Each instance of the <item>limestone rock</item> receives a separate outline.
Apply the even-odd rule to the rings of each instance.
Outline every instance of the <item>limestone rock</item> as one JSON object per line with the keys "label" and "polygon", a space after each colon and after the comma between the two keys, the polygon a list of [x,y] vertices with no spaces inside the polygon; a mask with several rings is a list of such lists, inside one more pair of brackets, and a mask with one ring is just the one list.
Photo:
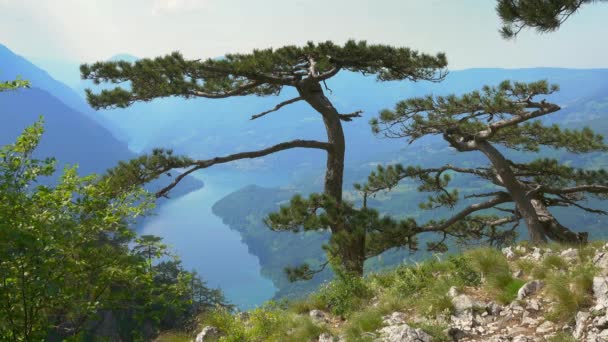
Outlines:
{"label": "limestone rock", "polygon": [[412,329],[409,325],[405,324],[390,326],[380,329],[381,337],[380,341],[385,342],[432,342],[433,338],[422,330],[420,329]]}
{"label": "limestone rock", "polygon": [[324,312],[320,310],[318,310],[314,309],[316,310],[311,310],[309,314],[310,318],[316,323],[327,323],[329,322],[329,318],[327,314]]}
{"label": "limestone rock", "polygon": [[383,317],[383,323],[388,326],[393,325],[397,325],[406,323],[407,319],[406,315],[404,313],[400,312],[394,312],[390,315],[386,316]]}
{"label": "limestone rock", "polygon": [[333,342],[334,340],[332,336],[328,333],[322,333],[318,338],[318,342]]}
{"label": "limestone rock", "polygon": [[596,299],[596,310],[600,310],[604,308],[608,307],[608,277],[594,277],[593,282],[593,292]]}
{"label": "limestone rock", "polygon": [[507,247],[502,249],[502,253],[508,260],[512,260],[516,258],[516,255],[511,246]]}
{"label": "limestone rock", "polygon": [[537,280],[533,280],[528,282],[521,287],[518,291],[517,298],[519,300],[523,300],[524,298],[529,296],[535,293],[542,288],[543,284],[543,282]]}
{"label": "limestone rock", "polygon": [[554,331],[556,328],[555,324],[549,321],[546,321],[536,328],[536,332],[539,334],[546,334]]}
{"label": "limestone rock", "polygon": [[581,311],[577,313],[576,318],[576,322],[574,330],[573,335],[576,339],[579,339],[583,337],[584,332],[587,325],[586,324],[587,320],[591,317],[590,313],[582,311]]}
{"label": "limestone rock", "polygon": [[449,297],[454,298],[458,296],[459,294],[458,290],[456,286],[452,286],[449,290],[447,294]]}
{"label": "limestone rock", "polygon": [[578,259],[578,250],[573,248],[568,248],[560,253],[560,256],[564,259],[568,261],[574,261]]}
{"label": "limestone rock", "polygon": [[195,342],[202,342],[209,341],[213,339],[217,339],[221,337],[223,335],[222,334],[219,330],[219,329],[213,326],[207,326],[203,328],[203,330],[195,337]]}
{"label": "limestone rock", "polygon": [[469,296],[464,294],[460,294],[452,298],[452,302],[454,309],[455,314],[458,316],[471,311],[475,308],[479,308],[486,309],[487,305],[474,299]]}
{"label": "limestone rock", "polygon": [[601,275],[607,276],[608,274],[608,252],[602,252],[598,251],[594,256],[593,260],[594,266],[596,266],[598,269]]}

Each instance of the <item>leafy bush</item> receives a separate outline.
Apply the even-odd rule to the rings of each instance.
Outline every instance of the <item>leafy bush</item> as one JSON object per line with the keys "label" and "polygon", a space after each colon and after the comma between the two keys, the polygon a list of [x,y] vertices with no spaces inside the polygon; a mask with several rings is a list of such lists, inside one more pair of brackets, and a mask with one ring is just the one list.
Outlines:
{"label": "leafy bush", "polygon": [[384,313],[380,310],[376,308],[372,308],[353,314],[349,319],[348,325],[345,330],[348,341],[357,341],[366,332],[372,332],[382,327],[383,323],[382,317]]}
{"label": "leafy bush", "polygon": [[362,278],[346,276],[342,276],[322,286],[317,293],[312,296],[313,300],[322,305],[325,309],[330,310],[333,314],[341,316],[346,316],[360,307],[364,302],[372,297],[373,293]]}

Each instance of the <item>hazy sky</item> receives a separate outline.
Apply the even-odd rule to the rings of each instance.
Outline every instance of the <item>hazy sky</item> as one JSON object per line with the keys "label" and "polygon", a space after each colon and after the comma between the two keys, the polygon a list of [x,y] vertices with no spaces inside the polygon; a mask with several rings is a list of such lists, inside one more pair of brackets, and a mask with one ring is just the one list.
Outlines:
{"label": "hazy sky", "polygon": [[494,10],[495,0],[0,0],[0,42],[18,53],[29,57],[87,62],[107,58],[118,53],[127,53],[143,57],[150,57],[179,50],[189,57],[201,58],[218,56],[228,52],[244,52],[254,48],[276,47],[286,44],[301,44],[309,40],[317,41],[332,40],[339,42],[352,38],[409,47],[431,53],[442,51],[447,53],[451,69],[475,67],[521,67],[548,66],[588,68],[593,67],[608,67],[608,5],[590,5],[571,18],[558,33],[543,35],[525,31],[516,41],[503,41],[498,33],[499,22]]}

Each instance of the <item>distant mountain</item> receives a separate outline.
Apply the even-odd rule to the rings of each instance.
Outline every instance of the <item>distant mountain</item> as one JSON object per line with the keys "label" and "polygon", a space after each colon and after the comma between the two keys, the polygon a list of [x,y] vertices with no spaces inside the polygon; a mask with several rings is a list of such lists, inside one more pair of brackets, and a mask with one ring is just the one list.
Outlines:
{"label": "distant mountain", "polygon": [[[125,143],[116,138],[111,131],[103,126],[105,122],[111,127],[113,123],[102,120],[76,92],[62,83],[54,79],[50,75],[27,60],[15,54],[0,44],[0,81],[13,79],[19,77],[30,81],[32,88],[0,93],[0,145],[12,143],[22,130],[36,121],[40,115],[44,116],[46,131],[37,154],[45,157],[52,156],[57,158],[61,165],[70,164],[79,164],[79,174],[102,173],[114,166],[120,160],[127,160],[136,156]],[[186,193],[202,186],[202,182],[190,177],[183,188],[175,190],[174,196]],[[167,183],[166,179],[151,185],[150,190]]]}
{"label": "distant mountain", "polygon": [[[90,117],[105,127],[109,128],[116,138],[124,136],[124,132],[120,132],[119,128],[111,121],[107,120],[102,115],[97,115],[78,93],[63,83],[53,78],[44,70],[35,65],[23,57],[16,54],[5,46],[0,43],[0,80],[11,80],[20,77],[30,81],[33,86],[46,91],[73,109]],[[78,70],[78,65],[75,65],[75,69]]]}

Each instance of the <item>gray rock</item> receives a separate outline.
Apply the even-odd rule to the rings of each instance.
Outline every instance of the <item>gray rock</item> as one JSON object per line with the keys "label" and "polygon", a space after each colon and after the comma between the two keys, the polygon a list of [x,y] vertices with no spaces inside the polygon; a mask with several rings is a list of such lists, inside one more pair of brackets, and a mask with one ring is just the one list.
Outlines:
{"label": "gray rock", "polygon": [[608,275],[608,252],[602,252],[598,251],[594,256],[593,260],[593,264],[597,267],[601,275]]}
{"label": "gray rock", "polygon": [[449,297],[454,298],[458,296],[459,294],[458,290],[456,286],[452,286],[449,290],[447,294]]}
{"label": "gray rock", "polygon": [[488,304],[487,309],[488,313],[494,316],[495,316],[499,315],[504,308],[500,305],[496,303],[492,302]]}
{"label": "gray rock", "polygon": [[446,333],[453,341],[457,341],[462,339],[466,337],[467,335],[467,333],[460,329],[456,327],[451,327],[449,328],[448,328]]}
{"label": "gray rock", "polygon": [[521,324],[523,325],[534,326],[538,325],[539,321],[531,317],[526,317],[522,319]]}
{"label": "gray rock", "polygon": [[203,330],[195,337],[195,342],[202,342],[209,341],[213,339],[217,339],[221,337],[223,335],[222,334],[219,330],[219,329],[213,326],[207,326],[203,328]]}
{"label": "gray rock", "polygon": [[556,327],[555,324],[549,321],[546,321],[536,328],[536,332],[539,334],[546,334],[554,331]]}
{"label": "gray rock", "polygon": [[602,330],[607,329],[608,327],[608,316],[601,316],[603,317],[599,317],[594,320],[594,326],[599,329]]}
{"label": "gray rock", "polygon": [[414,329],[406,324],[402,324],[394,326],[389,326],[382,328],[379,332],[381,333],[381,337],[380,341],[387,342],[432,342],[433,338],[431,336],[420,329]]}
{"label": "gray rock", "polygon": [[407,322],[407,317],[404,313],[400,312],[394,312],[390,315],[386,316],[383,317],[383,323],[388,326],[392,325],[396,325],[403,324]]}
{"label": "gray rock", "polygon": [[512,340],[511,337],[510,337],[506,335],[496,335],[491,337],[490,337],[488,341],[491,342],[509,342]]}
{"label": "gray rock", "polygon": [[540,281],[536,280],[533,280],[528,282],[521,287],[518,291],[517,299],[519,300],[523,300],[524,298],[529,296],[535,293],[543,287],[544,283]]}
{"label": "gray rock", "polygon": [[487,304],[478,301],[465,294],[461,294],[456,296],[452,298],[452,302],[454,309],[455,314],[458,316],[464,313],[473,311],[474,308],[487,309]]}
{"label": "gray rock", "polygon": [[593,292],[596,299],[596,310],[600,310],[604,308],[608,307],[608,277],[594,277],[593,282]]}
{"label": "gray rock", "polygon": [[516,255],[511,246],[507,247],[502,249],[502,253],[508,260],[512,260],[516,258]]}
{"label": "gray rock", "polygon": [[568,248],[560,253],[560,256],[564,259],[568,261],[574,261],[578,259],[578,254],[579,256],[578,250],[573,248]]}
{"label": "gray rock", "polygon": [[526,306],[526,310],[539,311],[541,306],[539,301],[534,299],[533,299],[529,301]]}
{"label": "gray rock", "polygon": [[334,340],[332,336],[328,333],[322,333],[318,338],[318,342],[333,342]]}
{"label": "gray rock", "polygon": [[533,260],[540,261],[542,258],[542,252],[540,248],[536,247],[534,247],[532,252],[529,257],[529,258]]}
{"label": "gray rock", "polygon": [[534,341],[534,340],[526,336],[522,335],[517,335],[519,336],[516,336],[510,341],[515,342],[529,342]]}
{"label": "gray rock", "polygon": [[573,332],[573,336],[577,339],[581,339],[582,338],[585,331],[585,329],[587,325],[587,321],[590,317],[591,316],[589,312],[579,311],[576,316],[576,322],[575,327]]}
{"label": "gray rock", "polygon": [[311,310],[309,314],[310,318],[316,323],[327,323],[329,322],[329,318],[327,314],[324,312],[320,310],[318,310],[314,309],[316,310]]}

